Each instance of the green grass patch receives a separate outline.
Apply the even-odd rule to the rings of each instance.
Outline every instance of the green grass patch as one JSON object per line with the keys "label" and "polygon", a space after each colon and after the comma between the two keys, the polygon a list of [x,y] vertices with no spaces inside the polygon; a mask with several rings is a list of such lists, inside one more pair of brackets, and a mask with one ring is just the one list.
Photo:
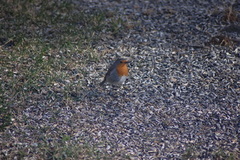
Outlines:
{"label": "green grass patch", "polygon": [[[6,107],[7,104],[4,102],[4,99],[2,95],[0,97],[0,132],[4,131],[5,130],[7,126],[11,125],[11,115],[9,111]],[[2,92],[1,88],[0,87],[0,92]]]}
{"label": "green grass patch", "polygon": [[[238,152],[236,151],[229,151],[225,149],[219,149],[215,151],[211,151],[212,159],[221,160],[234,160],[239,159],[239,155],[240,156]],[[181,159],[186,160],[193,160],[199,158],[197,157],[201,157],[201,154],[204,154],[197,151],[200,149],[198,149],[198,145],[192,145],[188,147],[183,154],[182,153]]]}
{"label": "green grass patch", "polygon": [[214,153],[213,154],[213,159],[220,160],[224,159],[225,160],[235,160],[239,159],[240,155],[240,153],[238,152],[231,152],[221,149],[220,149]]}
{"label": "green grass patch", "polygon": [[98,160],[102,159],[109,160],[117,158],[130,159],[129,156],[125,155],[121,153],[115,153],[109,154],[99,150],[96,143],[94,146],[90,145],[91,144],[75,142],[71,141],[71,137],[67,135],[64,135],[60,141],[56,142],[46,142],[38,147],[43,155],[41,156],[45,159],[55,159],[59,160],[70,159],[91,159]]}
{"label": "green grass patch", "polygon": [[[4,131],[7,127],[11,125],[11,118],[15,119],[16,123],[27,121],[22,114],[22,111],[31,105],[39,104],[43,101],[43,106],[46,105],[46,100],[50,99],[63,104],[72,102],[71,91],[78,91],[83,88],[85,81],[78,77],[83,77],[87,74],[84,68],[88,63],[96,62],[103,55],[94,48],[103,36],[119,36],[124,29],[124,21],[113,13],[109,13],[102,10],[92,11],[86,13],[80,5],[76,5],[67,0],[60,1],[56,0],[49,1],[41,0],[11,0],[1,2],[0,9],[0,17],[1,21],[0,26],[0,79],[1,83],[0,120],[0,131]],[[47,159],[79,159],[87,157],[87,159],[111,159],[109,155],[102,153],[94,147],[90,147],[89,145],[75,144],[69,142],[71,138],[68,136],[64,136],[61,141],[53,144],[47,144],[36,146],[37,154],[41,155]],[[29,155],[29,150],[34,153],[34,148],[28,149],[19,147],[16,151],[9,153],[9,157],[14,157],[15,155],[21,159]],[[30,125],[25,127],[30,130],[35,130],[33,126]],[[51,120],[57,123],[56,119]],[[21,120],[17,117],[23,117]]]}
{"label": "green grass patch", "polygon": [[8,95],[13,95],[17,93],[25,94],[23,93],[36,92],[40,92],[40,89],[45,86],[50,86],[59,79],[64,79],[60,75],[68,76],[67,70],[68,71],[79,68],[90,61],[98,61],[101,55],[101,54],[94,50],[93,44],[97,44],[103,33],[104,34],[108,34],[115,35],[121,31],[123,21],[120,17],[116,18],[112,13],[110,17],[109,14],[103,11],[97,11],[90,13],[85,13],[80,7],[75,5],[69,1],[19,0],[12,0],[15,2],[9,1],[5,1],[0,5],[1,13],[0,36],[1,64],[1,71],[4,88],[8,90]]}

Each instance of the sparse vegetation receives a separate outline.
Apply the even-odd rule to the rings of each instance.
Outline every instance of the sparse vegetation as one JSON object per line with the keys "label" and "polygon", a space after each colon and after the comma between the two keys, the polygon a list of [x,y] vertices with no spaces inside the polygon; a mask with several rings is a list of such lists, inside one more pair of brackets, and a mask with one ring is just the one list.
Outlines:
{"label": "sparse vegetation", "polygon": [[213,159],[220,160],[224,160],[222,159],[227,160],[236,160],[240,157],[237,157],[240,155],[236,153],[238,152],[232,152],[226,151],[223,149],[219,149],[218,152],[217,150],[213,156]]}
{"label": "sparse vegetation", "polygon": [[[40,93],[42,88],[53,85],[57,81],[70,75],[66,72],[62,72],[63,69],[68,70],[79,70],[89,61],[98,61],[101,54],[93,49],[92,45],[96,44],[102,33],[107,32],[114,35],[121,29],[122,20],[119,18],[111,17],[107,20],[105,11],[97,11],[93,13],[84,13],[67,1],[40,1],[36,0],[30,1],[26,0],[22,1],[15,0],[13,4],[12,1],[6,1],[1,4],[1,17],[3,18],[1,21],[1,35],[0,47],[1,53],[1,70],[3,86],[3,95],[9,98],[5,99],[6,103],[15,101],[21,102],[20,99],[25,99],[28,94],[36,92]],[[79,74],[84,74],[80,70]],[[77,61],[76,56],[80,57]]]}
{"label": "sparse vegetation", "polygon": [[196,157],[196,153],[197,153],[195,148],[193,147],[189,147],[191,148],[187,148],[187,151],[186,149],[185,153],[182,154],[182,159],[185,160],[192,160],[196,159],[197,155]]}
{"label": "sparse vegetation", "polygon": [[[78,78],[70,72],[77,72],[78,77],[85,73],[81,69],[90,61],[97,61],[102,54],[94,50],[92,46],[97,43],[102,34],[111,34],[115,35],[122,26],[118,24],[123,22],[120,19],[113,16],[107,18],[105,11],[98,10],[90,13],[86,13],[69,1],[20,0],[1,1],[0,11],[1,10],[0,16],[1,20],[0,27],[0,48],[1,56],[0,60],[1,84],[0,121],[0,131],[4,131],[7,126],[11,125],[11,114],[13,118],[24,110],[27,101],[38,100],[40,95],[42,100],[60,98],[65,104],[72,100],[69,97],[73,88],[81,88],[82,82],[79,78],[77,83],[69,83]],[[64,159],[69,158],[77,159],[87,157],[91,159],[99,159],[105,155],[97,151],[92,147],[85,147],[88,145],[82,145],[66,143],[69,139],[63,138],[61,144],[56,143],[53,145],[38,145],[37,150],[41,158],[54,159]],[[20,149],[6,157],[17,157],[20,159],[29,154],[26,149]],[[58,87],[63,88],[57,91],[61,94],[51,91]],[[30,130],[36,127],[29,125],[28,129]],[[65,81],[63,87],[61,81]],[[57,114],[58,111],[52,111]]]}
{"label": "sparse vegetation", "polygon": [[238,22],[239,21],[238,14],[240,14],[240,12],[235,10],[231,4],[230,6],[226,8],[223,18],[223,20],[229,23]]}
{"label": "sparse vegetation", "polygon": [[[4,98],[0,95],[0,132],[4,131],[7,126],[11,125],[11,115],[9,109],[5,106],[7,106],[9,105],[4,102]],[[2,92],[1,88],[0,87],[0,92]]]}

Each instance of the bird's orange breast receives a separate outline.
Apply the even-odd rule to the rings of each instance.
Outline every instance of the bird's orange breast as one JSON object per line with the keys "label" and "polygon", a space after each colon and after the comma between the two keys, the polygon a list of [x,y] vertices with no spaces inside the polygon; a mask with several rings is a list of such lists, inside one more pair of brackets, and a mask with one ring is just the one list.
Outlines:
{"label": "bird's orange breast", "polygon": [[126,63],[122,63],[118,64],[117,68],[117,72],[119,76],[128,76],[128,68]]}

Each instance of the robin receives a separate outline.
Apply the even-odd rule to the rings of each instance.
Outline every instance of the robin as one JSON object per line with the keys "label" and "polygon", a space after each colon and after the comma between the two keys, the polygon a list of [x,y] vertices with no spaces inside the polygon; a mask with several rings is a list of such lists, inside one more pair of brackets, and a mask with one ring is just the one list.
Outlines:
{"label": "robin", "polygon": [[129,73],[127,63],[129,62],[127,58],[120,58],[118,59],[111,65],[106,74],[103,81],[99,84],[102,85],[106,82],[108,82],[112,84],[120,84],[124,83],[128,76],[128,71]]}

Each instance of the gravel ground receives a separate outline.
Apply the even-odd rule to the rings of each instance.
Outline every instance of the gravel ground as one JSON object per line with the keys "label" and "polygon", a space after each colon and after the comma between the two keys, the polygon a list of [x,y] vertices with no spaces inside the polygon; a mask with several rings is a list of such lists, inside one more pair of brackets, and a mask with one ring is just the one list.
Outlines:
{"label": "gravel ground", "polygon": [[[72,92],[72,98],[76,101],[70,103],[47,99],[35,102],[27,101],[26,104],[30,104],[19,119],[25,119],[27,124],[32,124],[33,128],[17,128],[12,127],[6,131],[12,136],[11,140],[14,141],[19,137],[25,140],[20,144],[14,144],[25,146],[30,145],[34,147],[41,137],[48,136],[55,138],[62,134],[71,135],[71,139],[77,143],[81,140],[96,147],[102,152],[126,154],[132,159],[216,159],[221,152],[227,155],[234,153],[233,157],[240,159],[239,143],[240,125],[240,75],[240,25],[238,21],[233,22],[224,20],[226,13],[226,6],[230,5],[230,1],[211,0],[207,1],[183,0],[176,1],[172,0],[140,1],[114,0],[104,1],[93,0],[80,4],[89,12],[99,9],[117,14],[127,23],[128,29],[115,36],[103,36],[101,41],[94,45],[97,51],[106,51],[99,63],[93,62],[85,67],[86,76],[76,81],[83,83],[82,88]],[[108,67],[118,56],[125,56],[133,58],[130,67],[130,76],[124,87],[108,86],[100,87],[99,85]],[[236,1],[233,6],[238,12],[237,16],[239,20],[240,3]],[[41,130],[47,126],[52,126],[47,130]],[[76,5],[81,5],[76,1]],[[53,90],[57,94],[57,89]]]}

